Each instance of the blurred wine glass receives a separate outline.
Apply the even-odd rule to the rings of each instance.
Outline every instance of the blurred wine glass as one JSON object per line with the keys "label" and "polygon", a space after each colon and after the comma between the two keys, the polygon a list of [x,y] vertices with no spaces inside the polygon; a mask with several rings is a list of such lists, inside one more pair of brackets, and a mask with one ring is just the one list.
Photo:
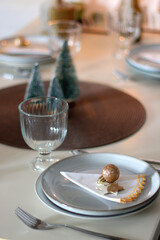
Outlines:
{"label": "blurred wine glass", "polygon": [[48,31],[49,41],[49,46],[51,53],[51,55],[57,54],[62,48],[65,41],[67,41],[71,54],[74,55],[80,51],[81,47],[81,33],[82,31],[81,24],[75,21],[65,20],[54,20],[56,21],[52,21],[48,22],[47,31]]}
{"label": "blurred wine glass", "polygon": [[140,16],[138,12],[132,11],[128,11],[127,13],[123,14],[121,12],[115,11],[114,13],[108,14],[108,22],[109,30],[112,36],[114,41],[117,46],[117,49],[114,55],[117,59],[121,59],[126,57],[130,52],[131,47],[134,42],[136,29],[139,27],[139,21]]}

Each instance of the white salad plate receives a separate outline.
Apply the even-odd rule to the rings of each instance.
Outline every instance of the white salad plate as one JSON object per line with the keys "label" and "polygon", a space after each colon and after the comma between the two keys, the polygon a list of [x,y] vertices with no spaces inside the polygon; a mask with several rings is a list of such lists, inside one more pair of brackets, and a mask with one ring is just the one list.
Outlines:
{"label": "white salad plate", "polygon": [[152,77],[156,77],[160,76],[160,44],[145,44],[147,45],[142,45],[133,49],[132,49],[130,53],[126,59],[126,62],[132,67],[136,70],[140,71],[141,73],[148,74]]}
{"label": "white salad plate", "polygon": [[[73,213],[86,215],[91,216],[111,216],[123,214],[126,214],[130,212],[135,211],[144,206],[156,195],[159,190],[159,174],[147,163],[135,158],[128,156],[116,154],[102,153],[94,153],[92,154],[88,153],[66,158],[54,164],[50,167],[42,174],[41,183],[43,192],[45,195],[52,203],[65,210]],[[129,174],[146,174],[146,183],[144,188],[139,196],[136,200],[129,203],[118,203],[103,199],[91,193],[71,182],[62,176],[59,172],[69,172],[92,173],[97,173],[101,176],[101,169],[107,164],[114,164],[119,168],[121,173],[125,172]]]}
{"label": "white salad plate", "polygon": [[150,206],[158,196],[159,195],[158,192],[152,197],[143,204],[140,204],[140,206],[134,210],[130,210],[130,211],[118,214],[113,213],[112,215],[109,215],[109,213],[105,216],[97,216],[80,214],[68,211],[64,209],[59,207],[48,199],[44,193],[42,189],[42,185],[41,184],[43,173],[38,177],[38,178],[35,185],[35,191],[38,197],[41,201],[44,204],[52,210],[57,212],[61,214],[67,215],[67,216],[89,219],[106,218],[106,219],[110,218],[114,218],[126,216],[137,213],[138,212],[142,211]]}
{"label": "white salad plate", "polygon": [[26,41],[30,44],[27,46],[17,46],[15,45],[15,41],[18,37],[18,36],[0,40],[0,63],[4,65],[7,65],[15,67],[29,67],[33,66],[34,63],[44,64],[52,62],[56,59],[50,55],[50,52],[48,46],[48,37],[44,35],[27,35],[29,36],[25,36],[25,41]]}

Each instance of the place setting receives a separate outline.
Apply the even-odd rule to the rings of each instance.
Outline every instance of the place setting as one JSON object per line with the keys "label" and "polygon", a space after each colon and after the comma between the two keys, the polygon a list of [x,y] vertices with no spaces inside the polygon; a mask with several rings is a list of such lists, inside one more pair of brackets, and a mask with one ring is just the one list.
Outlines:
{"label": "place setting", "polygon": [[[21,129],[22,135],[27,145],[31,148],[39,152],[39,156],[28,163],[31,170],[41,172],[35,184],[35,191],[39,199],[48,207],[57,212],[70,216],[84,218],[102,218],[119,217],[135,213],[148,207],[157,198],[159,189],[159,175],[157,171],[147,163],[141,160],[128,156],[118,154],[106,153],[85,153],[59,160],[54,158],[51,152],[58,148],[66,138],[68,129],[68,105],[67,101],[53,97],[36,97],[25,99],[19,106]],[[28,92],[28,96],[31,89],[27,88],[26,96]]]}
{"label": "place setting", "polygon": [[[29,164],[30,169],[40,173],[35,183],[35,193],[40,201],[52,210],[65,215],[85,219],[104,219],[120,217],[136,213],[150,206],[158,196],[159,184],[159,174],[147,163],[135,158],[118,154],[106,153],[85,153],[63,159],[54,159],[54,152],[63,142],[66,137],[68,129],[68,116],[69,110],[67,101],[65,100],[53,97],[38,97],[26,98],[33,92],[34,88],[30,82],[26,90],[25,95],[26,99],[19,104],[19,108],[21,128],[21,132],[25,142],[31,148],[39,152],[39,156],[31,161]],[[33,228],[40,229],[36,223],[40,223],[41,220],[37,219],[30,215],[20,208],[16,208],[15,213],[26,225]],[[63,224],[53,224],[43,223],[47,226],[42,229],[51,229],[57,227],[67,227],[88,234],[104,237],[111,237],[107,234],[103,234],[72,226]],[[39,91],[42,90],[42,86],[39,82]],[[48,92],[52,93],[50,87]],[[53,150],[53,155],[50,154]],[[113,239],[120,239],[116,237]]]}
{"label": "place setting", "polygon": [[[76,147],[81,148],[79,144],[86,143],[80,140],[80,136],[74,127],[74,135],[78,136],[78,145],[72,143],[72,134],[70,135],[71,128],[69,128],[69,124],[77,118],[74,111],[78,108],[83,118],[86,118],[80,107],[85,102],[78,84],[74,67],[72,64],[72,59],[66,42],[65,41],[62,51],[57,60],[57,65],[56,74],[49,84],[47,96],[45,96],[45,92],[44,85],[41,78],[38,65],[35,65],[31,79],[25,89],[24,99],[18,106],[20,116],[21,130],[24,142],[32,149],[38,151],[38,156],[29,163],[30,170],[41,172],[35,184],[35,191],[39,199],[48,207],[57,212],[70,216],[84,218],[108,218],[119,217],[135,213],[149,207],[158,196],[159,186],[159,175],[157,171],[147,163],[139,159],[124,155],[108,153],[85,153],[63,159],[54,159],[54,150],[59,149],[73,151]],[[70,79],[62,78],[61,66],[58,62],[66,62],[66,56],[68,56],[70,70],[72,65],[72,70],[73,78],[69,73]],[[95,108],[91,100],[89,109],[91,113]],[[68,83],[69,94],[62,85]],[[145,112],[144,110],[143,120],[138,127],[139,128],[143,125],[145,118]],[[99,142],[92,142],[93,146],[101,145]],[[91,91],[88,100],[94,96]],[[67,139],[67,135],[71,136],[71,139]],[[109,88],[108,92],[107,101],[109,96]],[[61,56],[65,56],[62,61]],[[70,80],[72,78],[72,87]],[[63,146],[66,140],[67,144]],[[130,98],[127,94],[125,97]],[[131,98],[133,102],[136,100]],[[85,123],[87,125],[88,118]],[[114,141],[119,140],[115,138]]]}
{"label": "place setting", "polygon": [[[6,89],[0,90],[1,108],[6,104],[3,104],[4,94],[10,96],[7,102],[7,106],[12,106],[12,110],[17,114],[7,115],[9,111],[3,111],[4,115],[3,119],[9,119],[9,121],[3,121],[2,135],[1,142],[11,145],[17,144],[17,147],[24,148],[30,148],[38,152],[38,156],[29,163],[29,168],[34,171],[40,173],[35,185],[35,191],[38,198],[49,208],[62,214],[75,217],[95,219],[100,218],[114,218],[136,213],[151,205],[158,195],[159,185],[159,176],[156,170],[147,163],[135,158],[118,154],[106,153],[85,153],[63,159],[56,159],[54,156],[54,150],[66,150],[70,151],[77,149],[100,146],[114,142],[129,136],[141,128],[145,122],[146,114],[145,110],[142,104],[131,96],[109,86],[84,82],[79,82],[76,71],[67,41],[64,41],[62,48],[56,60],[56,67],[55,74],[49,82],[43,82],[38,63],[34,65],[30,79],[27,84],[23,84]],[[118,176],[110,182],[105,181],[102,174],[104,166],[110,166],[116,169]],[[13,129],[12,137],[8,138],[5,130],[10,122],[15,125],[15,135]],[[112,177],[112,170],[107,174]],[[109,118],[105,112],[110,113]],[[64,71],[68,73],[63,76]],[[7,138],[11,142],[6,142]]]}

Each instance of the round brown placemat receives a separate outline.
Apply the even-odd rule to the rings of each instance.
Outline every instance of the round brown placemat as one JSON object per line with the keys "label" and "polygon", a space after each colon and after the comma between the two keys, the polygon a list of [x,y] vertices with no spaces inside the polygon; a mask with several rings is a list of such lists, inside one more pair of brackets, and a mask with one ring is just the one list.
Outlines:
{"label": "round brown placemat", "polygon": [[[106,85],[84,82],[80,82],[81,97],[76,102],[74,106],[70,107],[69,111],[68,132],[65,141],[59,149],[67,150],[96,147],[111,143],[127,137],[137,131],[144,123],[146,116],[145,110],[141,103],[134,98],[123,92]],[[0,143],[6,144],[12,146],[22,148],[28,148],[21,135],[19,118],[18,107],[19,104],[23,99],[26,86],[27,85],[24,84],[0,90]],[[48,83],[45,83],[46,90],[48,87]]]}

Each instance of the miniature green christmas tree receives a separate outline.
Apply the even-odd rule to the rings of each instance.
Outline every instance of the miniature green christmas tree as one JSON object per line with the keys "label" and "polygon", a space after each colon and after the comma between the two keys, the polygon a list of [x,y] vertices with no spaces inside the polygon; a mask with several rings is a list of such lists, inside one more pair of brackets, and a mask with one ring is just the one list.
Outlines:
{"label": "miniature green christmas tree", "polygon": [[34,68],[33,68],[29,82],[26,89],[24,99],[28,99],[34,97],[41,97],[45,95],[44,87],[41,76],[39,69],[39,65],[37,64],[35,64]]}
{"label": "miniature green christmas tree", "polygon": [[78,84],[78,80],[75,69],[68,45],[66,40],[63,45],[62,49],[58,57],[57,56],[56,67],[56,71],[55,76],[58,80],[62,88],[65,99],[73,99],[77,98],[80,94],[80,92]]}
{"label": "miniature green christmas tree", "polygon": [[53,77],[52,81],[51,79],[50,85],[48,91],[48,97],[56,97],[62,99],[64,99],[65,98],[63,92],[62,88],[57,78],[55,77]]}

